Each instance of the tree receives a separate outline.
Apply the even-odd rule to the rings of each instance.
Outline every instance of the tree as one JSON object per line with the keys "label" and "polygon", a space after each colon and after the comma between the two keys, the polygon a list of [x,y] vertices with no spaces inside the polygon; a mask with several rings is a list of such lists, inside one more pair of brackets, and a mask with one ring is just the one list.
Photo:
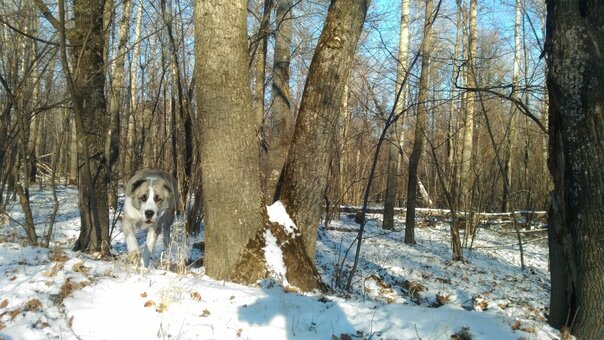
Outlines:
{"label": "tree", "polygon": [[[391,230],[394,229],[394,208],[397,196],[398,186],[399,182],[398,177],[401,164],[401,156],[404,139],[403,118],[400,116],[397,122],[398,130],[390,134],[395,140],[390,140],[389,153],[387,183],[384,205],[383,228]],[[406,91],[400,89],[405,72],[407,72],[407,59],[409,35],[409,0],[402,0],[399,47],[397,70],[397,79],[395,89],[396,93],[402,91],[396,104],[397,106],[397,114],[402,114],[406,100]]]}
{"label": "tree", "polygon": [[579,338],[596,339],[604,337],[604,324],[602,320],[604,312],[604,259],[602,248],[604,241],[604,174],[602,170],[604,166],[604,63],[602,59],[602,47],[604,43],[604,16],[604,2],[595,0],[589,1],[572,0],[568,1],[547,0],[547,28],[545,50],[548,64],[547,81],[549,96],[549,169],[555,182],[549,218],[549,236],[551,277],[552,281],[549,323],[559,329],[569,327],[571,332]]}
{"label": "tree", "polygon": [[130,23],[130,18],[132,1],[125,0],[123,4],[123,12],[121,22],[120,20],[119,39],[117,53],[111,69],[112,80],[109,95],[109,112],[111,123],[111,127],[106,141],[105,156],[109,161],[108,167],[109,175],[112,186],[109,196],[109,205],[116,208],[117,204],[117,183],[119,179],[114,168],[119,156],[119,144],[120,114],[122,111],[122,103],[124,83],[125,59],[126,54]]}
{"label": "tree", "polygon": [[[470,175],[472,167],[472,163],[474,132],[474,113],[475,93],[469,90],[466,94],[465,113],[463,131],[463,137],[461,141],[460,156],[459,184],[460,188],[458,194],[460,198],[458,201],[461,208],[466,211],[472,210],[472,203],[470,189]],[[476,81],[475,66],[475,58],[477,49],[476,45],[477,35],[476,19],[477,13],[477,0],[470,0],[469,17],[469,30],[467,58],[467,64],[465,69],[464,76],[468,88],[475,88]]]}
{"label": "tree", "polygon": [[299,110],[292,141],[284,169],[284,183],[280,194],[275,195],[282,201],[292,219],[300,229],[308,257],[314,261],[316,248],[316,241],[322,206],[322,201],[326,186],[330,159],[345,85],[349,75],[353,58],[362,29],[369,4],[369,0],[357,0],[351,1],[333,0],[329,7],[326,21],[311,63]]}
{"label": "tree", "polygon": [[272,95],[273,99],[270,122],[271,126],[268,130],[269,138],[268,170],[267,171],[267,189],[266,193],[268,202],[272,203],[278,182],[287,153],[290,139],[293,121],[289,85],[290,71],[292,25],[292,0],[278,0],[276,4],[276,12],[277,28],[275,31],[275,36],[274,61],[272,83]]}
{"label": "tree", "polygon": [[427,123],[428,87],[428,82],[431,47],[431,28],[438,11],[433,13],[433,4],[432,0],[426,0],[425,14],[424,33],[421,48],[421,56],[422,60],[418,98],[418,106],[416,119],[415,134],[412,152],[409,162],[409,167],[405,234],[405,243],[410,244],[415,244],[414,230],[415,226],[415,212],[418,188],[417,171],[423,150]]}
{"label": "tree", "polygon": [[261,190],[259,152],[256,142],[256,120],[253,115],[249,81],[246,24],[246,1],[242,0],[225,2],[220,0],[196,1],[195,15],[196,21],[196,59],[204,61],[197,64],[198,93],[198,121],[200,128],[198,135],[206,225],[205,234],[206,249],[205,264],[207,274],[216,279],[253,283],[264,275],[264,263],[262,259],[255,259],[250,270],[240,270],[245,257],[251,254],[244,254],[247,244],[264,228],[264,208]]}
{"label": "tree", "polygon": [[[84,165],[79,169],[79,206],[81,217],[81,228],[79,236],[74,246],[74,250],[107,251],[109,246],[109,222],[107,200],[109,173],[107,160],[105,156],[105,144],[110,122],[106,107],[105,92],[104,52],[105,38],[103,27],[104,0],[75,1],[73,8],[75,26],[71,29],[66,29],[64,1],[59,1],[59,19],[55,18],[43,0],[35,0],[39,9],[44,16],[61,35],[62,67],[65,74],[73,106],[78,144],[78,153]],[[67,43],[72,47],[73,70],[70,69],[66,53]]]}

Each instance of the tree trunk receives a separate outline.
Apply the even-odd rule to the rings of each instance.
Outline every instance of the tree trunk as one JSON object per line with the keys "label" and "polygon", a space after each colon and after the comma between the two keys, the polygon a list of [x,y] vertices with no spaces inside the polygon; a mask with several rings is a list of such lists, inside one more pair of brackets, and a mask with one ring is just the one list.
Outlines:
{"label": "tree trunk", "polygon": [[[460,189],[458,194],[460,195],[459,202],[461,209],[467,211],[471,210],[471,200],[470,187],[472,163],[474,128],[474,101],[475,96],[474,92],[470,91],[466,93],[466,109],[464,123],[460,162],[459,181]],[[475,82],[476,78],[474,70],[476,50],[476,41],[477,33],[476,28],[477,0],[470,0],[469,30],[468,49],[468,60],[465,72],[466,83],[468,88],[476,88]]]}
{"label": "tree trunk", "polygon": [[[396,204],[399,182],[399,176],[402,160],[401,156],[404,144],[404,124],[403,117],[399,117],[391,134],[391,142],[389,146],[389,152],[388,171],[386,189],[384,205],[383,228],[390,230],[394,229],[394,208]],[[402,115],[406,102],[406,89],[400,90],[401,85],[408,66],[407,57],[408,52],[409,28],[409,0],[402,0],[399,47],[397,70],[397,77],[395,89],[395,94],[401,93],[397,102],[396,115]]]}
{"label": "tree trunk", "polygon": [[409,168],[405,232],[405,243],[410,244],[416,244],[414,235],[415,223],[415,212],[418,188],[418,177],[417,173],[425,140],[425,129],[427,124],[428,86],[429,69],[431,49],[431,30],[434,19],[432,17],[433,13],[433,4],[432,0],[426,0],[425,13],[424,36],[421,47],[421,55],[422,59],[418,98],[418,104],[414,142],[412,152],[409,161]]}
{"label": "tree trunk", "polygon": [[[506,141],[506,145],[507,149],[505,153],[506,160],[504,169],[505,169],[503,184],[502,211],[510,211],[510,195],[512,182],[513,164],[514,166],[513,157],[517,134],[517,106],[512,103],[511,106],[509,123]],[[514,48],[512,86],[512,98],[518,100],[518,92],[520,89],[520,67],[519,63],[521,46],[520,41],[521,0],[516,0],[516,11],[514,27],[514,39],[515,43]]]}
{"label": "tree trunk", "polygon": [[132,60],[130,66],[130,111],[128,114],[126,133],[126,153],[123,157],[124,161],[124,181],[127,182],[134,173],[133,165],[133,160],[136,153],[135,150],[135,142],[136,120],[135,118],[138,106],[137,104],[138,80],[138,71],[141,35],[143,7],[143,0],[139,0],[137,11],[136,25],[134,37],[134,48],[132,54]]}
{"label": "tree trunk", "polygon": [[601,319],[604,312],[604,264],[602,253],[604,214],[604,146],[603,142],[604,130],[604,66],[601,49],[604,44],[604,15],[604,3],[600,1],[570,1],[548,0],[546,46],[548,69],[550,158],[548,164],[555,186],[549,224],[549,235],[551,274],[552,282],[549,323],[556,328],[569,327],[576,337],[586,339],[604,339],[604,324]]}
{"label": "tree trunk", "polygon": [[254,50],[252,54],[253,61],[255,66],[254,91],[253,102],[254,100],[254,112],[256,124],[258,129],[261,129],[264,117],[265,101],[266,60],[267,54],[268,40],[270,28],[270,18],[274,0],[264,0],[263,7],[263,14],[260,23],[257,35],[254,42]]}
{"label": "tree trunk", "polygon": [[266,199],[269,204],[272,203],[280,175],[286,158],[290,140],[293,120],[291,107],[289,82],[290,76],[291,43],[292,33],[292,0],[277,0],[276,7],[276,12],[277,28],[275,32],[275,41],[272,92],[273,101],[272,106],[272,116],[270,120],[269,137],[269,144]]}
{"label": "tree trunk", "polygon": [[265,275],[264,262],[253,255],[251,243],[258,234],[262,234],[264,223],[263,211],[265,211],[261,188],[259,153],[256,141],[256,120],[253,114],[249,82],[246,25],[246,0],[224,2],[220,0],[204,1],[197,0],[195,9],[196,25],[196,57],[204,62],[197,65],[198,93],[198,120],[201,130],[198,135],[200,154],[206,225],[205,235],[206,249],[205,265],[207,274],[216,279],[252,283]]}
{"label": "tree trunk", "polygon": [[123,15],[120,23],[118,48],[117,53],[112,65],[112,76],[111,89],[109,95],[109,112],[111,124],[105,147],[105,157],[108,161],[108,166],[110,186],[109,195],[109,205],[116,209],[117,205],[117,185],[119,178],[115,166],[119,156],[120,134],[120,115],[122,107],[122,103],[124,83],[125,55],[127,51],[127,46],[129,34],[131,6],[132,1],[124,1],[123,6]]}
{"label": "tree trunk", "polygon": [[[73,11],[75,24],[73,29],[67,30],[65,24],[65,17],[64,1],[59,2],[60,21],[56,19],[42,0],[35,0],[40,11],[61,35],[61,58],[63,71],[66,76],[69,90],[73,104],[78,144],[78,153],[82,158],[84,165],[79,172],[79,206],[81,217],[81,230],[73,250],[108,251],[110,243],[109,234],[109,221],[107,201],[108,177],[107,161],[105,157],[105,142],[110,124],[106,108],[105,93],[104,53],[105,37],[103,33],[104,1],[100,0],[79,1],[74,4]],[[74,47],[72,51],[74,70],[70,71],[65,48],[67,39]]]}
{"label": "tree trunk", "polygon": [[320,221],[323,195],[325,191],[330,159],[345,85],[349,75],[355,50],[360,36],[369,4],[369,0],[340,1],[335,0],[330,4],[326,21],[311,63],[298,115],[292,142],[284,170],[284,183],[280,197],[291,217],[301,232],[308,257],[314,261],[315,257],[317,232]]}

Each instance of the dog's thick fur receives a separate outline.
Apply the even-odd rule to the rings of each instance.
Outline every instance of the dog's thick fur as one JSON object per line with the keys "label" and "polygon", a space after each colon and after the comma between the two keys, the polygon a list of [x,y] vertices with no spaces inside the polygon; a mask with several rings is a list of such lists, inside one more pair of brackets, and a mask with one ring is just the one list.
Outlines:
{"label": "dog's thick fur", "polygon": [[135,235],[136,231],[148,229],[146,242],[142,251],[142,263],[144,267],[148,267],[150,257],[161,229],[163,236],[163,243],[167,250],[170,243],[170,228],[173,223],[178,196],[176,181],[170,174],[159,170],[145,169],[136,173],[128,183],[125,189],[125,199],[122,229],[125,236],[129,254],[135,257],[140,254],[138,243]]}

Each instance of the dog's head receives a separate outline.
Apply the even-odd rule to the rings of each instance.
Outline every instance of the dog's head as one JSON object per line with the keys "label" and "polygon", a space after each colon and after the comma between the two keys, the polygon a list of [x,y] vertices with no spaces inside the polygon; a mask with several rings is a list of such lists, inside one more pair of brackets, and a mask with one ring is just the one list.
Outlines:
{"label": "dog's head", "polygon": [[132,203],[132,205],[138,212],[142,221],[143,219],[146,224],[156,223],[168,209],[173,206],[174,195],[172,186],[170,182],[162,178],[152,179],[146,178],[134,182],[130,188]]}

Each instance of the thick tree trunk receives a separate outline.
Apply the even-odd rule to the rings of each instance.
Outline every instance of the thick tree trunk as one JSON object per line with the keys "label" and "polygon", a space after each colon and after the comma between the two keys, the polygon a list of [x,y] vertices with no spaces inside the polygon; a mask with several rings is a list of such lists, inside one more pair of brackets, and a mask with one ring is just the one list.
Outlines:
{"label": "thick tree trunk", "polygon": [[546,48],[548,61],[549,119],[550,152],[549,167],[555,186],[550,217],[549,237],[552,278],[550,324],[557,328],[570,327],[573,334],[582,339],[604,339],[604,293],[604,258],[602,248],[604,241],[603,227],[604,223],[604,139],[604,64],[602,60],[602,47],[604,43],[604,15],[604,2],[595,0],[589,1],[574,0],[570,1],[548,0]]}
{"label": "thick tree trunk", "polygon": [[255,248],[250,244],[262,231],[264,224],[264,208],[261,187],[259,153],[256,141],[256,121],[253,114],[249,82],[246,25],[246,0],[224,2],[220,0],[207,1],[196,1],[195,15],[196,19],[196,57],[204,62],[197,65],[198,93],[198,117],[201,130],[198,136],[199,140],[206,225],[205,235],[206,249],[205,265],[207,274],[216,279],[252,283],[265,275],[264,262],[260,259],[249,259]]}
{"label": "thick tree trunk", "polygon": [[360,36],[369,4],[369,0],[357,0],[351,1],[333,0],[329,8],[327,19],[311,64],[298,115],[292,142],[284,170],[284,183],[280,197],[293,220],[301,231],[307,255],[314,261],[316,248],[317,231],[320,221],[323,195],[326,187],[331,153],[333,147],[344,88],[349,75],[355,50]]}
{"label": "thick tree trunk", "polygon": [[293,120],[291,107],[289,82],[290,76],[291,43],[292,33],[292,0],[277,0],[276,7],[276,18],[278,27],[275,32],[275,41],[272,92],[273,101],[272,106],[272,115],[270,121],[271,126],[268,130],[269,138],[269,144],[266,199],[268,203],[272,203],[280,175],[286,158],[290,140]]}
{"label": "thick tree trunk", "polygon": [[409,162],[409,169],[406,213],[405,234],[405,243],[412,244],[416,243],[414,235],[415,223],[415,212],[418,188],[418,177],[417,172],[423,150],[427,123],[428,87],[429,68],[431,49],[431,30],[434,19],[433,16],[433,4],[432,0],[426,0],[425,13],[424,36],[421,47],[421,55],[422,59],[418,98],[418,105],[416,121],[415,134],[413,147]]}

